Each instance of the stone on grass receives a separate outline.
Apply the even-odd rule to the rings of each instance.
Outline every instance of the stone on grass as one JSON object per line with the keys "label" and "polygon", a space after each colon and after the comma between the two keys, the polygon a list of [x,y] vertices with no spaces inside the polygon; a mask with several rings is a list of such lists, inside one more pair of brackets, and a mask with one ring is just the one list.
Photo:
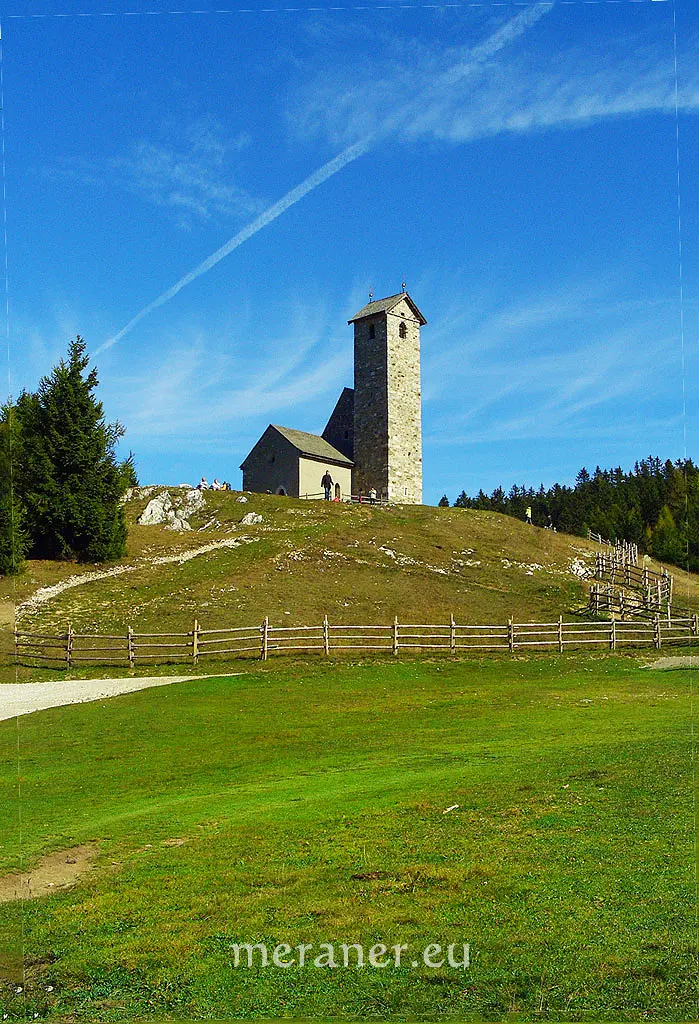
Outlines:
{"label": "stone on grass", "polygon": [[259,524],[263,522],[263,517],[259,514],[253,512],[249,512],[241,519],[240,524],[246,526]]}

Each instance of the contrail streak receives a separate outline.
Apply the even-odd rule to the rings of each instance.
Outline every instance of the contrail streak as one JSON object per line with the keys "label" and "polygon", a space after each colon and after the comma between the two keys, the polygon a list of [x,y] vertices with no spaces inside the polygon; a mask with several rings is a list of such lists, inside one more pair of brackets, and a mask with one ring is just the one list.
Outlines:
{"label": "contrail streak", "polygon": [[424,93],[386,120],[377,132],[352,145],[318,169],[234,236],[210,256],[141,310],[119,331],[96,349],[95,356],[108,350],[154,310],[166,303],[185,287],[204,274],[255,234],[324,182],[371,149],[378,139],[390,134],[409,117],[417,113],[420,104],[436,90],[451,85],[472,73],[486,60],[522,34],[552,8],[553,3],[540,3],[517,15],[471,51],[468,59],[459,63],[439,77]]}

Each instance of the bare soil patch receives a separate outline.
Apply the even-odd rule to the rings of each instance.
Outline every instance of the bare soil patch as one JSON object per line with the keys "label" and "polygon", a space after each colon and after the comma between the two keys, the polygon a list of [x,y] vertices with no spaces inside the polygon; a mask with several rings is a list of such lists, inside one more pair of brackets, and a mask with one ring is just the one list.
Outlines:
{"label": "bare soil patch", "polygon": [[82,875],[89,871],[98,849],[90,843],[65,850],[46,855],[30,871],[13,873],[0,877],[0,902],[37,898],[72,887]]}
{"label": "bare soil patch", "polygon": [[652,663],[647,667],[658,670],[679,669],[687,668],[699,669],[699,655],[691,655],[687,656],[661,657]]}

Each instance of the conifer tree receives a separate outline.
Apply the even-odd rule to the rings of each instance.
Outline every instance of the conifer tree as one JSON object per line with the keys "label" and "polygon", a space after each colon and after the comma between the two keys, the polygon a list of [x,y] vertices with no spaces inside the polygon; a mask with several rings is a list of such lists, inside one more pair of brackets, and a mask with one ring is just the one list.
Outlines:
{"label": "conifer tree", "polygon": [[24,510],[18,498],[15,484],[16,478],[18,446],[18,437],[16,411],[10,401],[0,408],[0,575],[18,574],[21,570],[28,543],[28,539],[24,524]]}
{"label": "conifer tree", "polygon": [[125,553],[126,524],[120,499],[128,482],[123,466],[116,461],[115,446],[125,429],[119,423],[105,424],[102,404],[93,396],[99,382],[96,369],[88,370],[89,362],[84,341],[79,336],[70,344],[67,358],[42,379],[36,394],[22,394],[17,405],[21,453],[18,462],[18,491],[25,507],[33,557],[104,561],[118,558]]}

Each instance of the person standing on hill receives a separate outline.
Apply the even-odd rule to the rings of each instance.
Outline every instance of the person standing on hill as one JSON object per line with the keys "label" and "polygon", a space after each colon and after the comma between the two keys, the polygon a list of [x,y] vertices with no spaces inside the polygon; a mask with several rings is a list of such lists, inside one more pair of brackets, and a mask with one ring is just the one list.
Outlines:
{"label": "person standing on hill", "polygon": [[532,523],[532,510],[531,506],[527,506],[526,508],[525,519],[527,523],[531,525]]}
{"label": "person standing on hill", "polygon": [[321,485],[324,489],[324,497],[326,501],[329,501],[331,497],[331,492],[333,485],[333,480],[328,469],[326,469],[325,473],[321,480]]}

